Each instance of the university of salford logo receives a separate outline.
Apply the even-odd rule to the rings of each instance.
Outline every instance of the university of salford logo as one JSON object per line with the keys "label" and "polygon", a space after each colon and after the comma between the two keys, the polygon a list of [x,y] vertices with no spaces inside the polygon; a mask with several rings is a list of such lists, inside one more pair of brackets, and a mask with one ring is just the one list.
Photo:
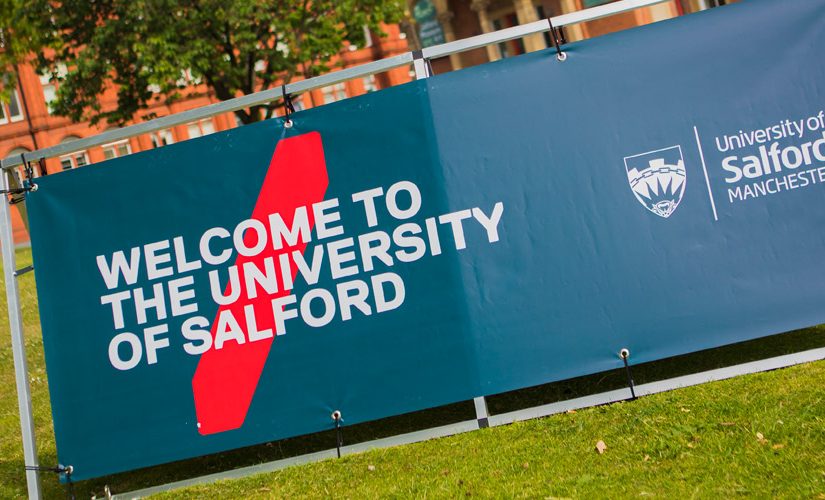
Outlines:
{"label": "university of salford logo", "polygon": [[684,193],[686,181],[686,172],[681,147],[677,145],[624,158],[629,184],[637,200],[650,211],[664,218],[668,218],[676,209],[681,201]]}

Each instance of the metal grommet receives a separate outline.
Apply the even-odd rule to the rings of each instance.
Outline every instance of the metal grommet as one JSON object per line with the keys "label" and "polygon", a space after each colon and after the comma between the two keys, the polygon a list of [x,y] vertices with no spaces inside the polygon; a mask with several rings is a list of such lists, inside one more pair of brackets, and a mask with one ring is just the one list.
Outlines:
{"label": "metal grommet", "polygon": [[67,475],[71,475],[73,472],[73,466],[69,465],[65,467],[65,472]]}
{"label": "metal grommet", "polygon": [[39,188],[37,184],[32,182],[30,190],[31,191],[33,192],[38,190]]}
{"label": "metal grommet", "polygon": [[621,349],[619,354],[622,359],[626,359],[629,357],[630,353],[629,349],[625,348],[624,348],[622,349]]}
{"label": "metal grommet", "polygon": [[563,62],[567,60],[567,56],[566,52],[559,52],[557,55],[557,60],[561,62]]}
{"label": "metal grommet", "polygon": [[341,412],[338,410],[336,410],[332,412],[331,417],[334,421],[339,421],[341,418]]}
{"label": "metal grommet", "polygon": [[288,129],[292,128],[294,124],[292,120],[291,119],[284,121],[284,127]]}

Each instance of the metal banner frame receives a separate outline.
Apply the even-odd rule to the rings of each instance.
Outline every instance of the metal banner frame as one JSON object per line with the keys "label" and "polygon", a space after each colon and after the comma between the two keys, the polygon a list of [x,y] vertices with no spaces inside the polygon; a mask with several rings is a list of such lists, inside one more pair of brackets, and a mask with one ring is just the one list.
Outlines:
{"label": "metal banner frame", "polygon": [[[9,190],[11,170],[27,161],[37,161],[58,156],[253,106],[272,102],[281,98],[405,66],[413,66],[417,80],[432,76],[430,60],[560,28],[670,1],[666,0],[622,0],[592,8],[410,52],[259,92],[99,134],[94,136],[37,150],[25,155],[0,160],[0,168],[7,175],[2,175],[2,189]],[[629,375],[629,391],[623,389],[497,415],[489,415],[485,397],[474,397],[476,419],[319,452],[154,487],[114,497],[119,498],[135,498],[172,489],[277,470],[288,466],[336,457],[337,453],[348,454],[431,439],[553,414],[573,409],[604,404],[717,380],[825,359],[825,348],[821,348],[642,385],[634,386]],[[2,252],[22,435],[29,499],[42,498],[31,399],[24,345],[24,335],[9,203],[0,203],[0,241]],[[564,54],[556,44],[559,59],[564,60]]]}

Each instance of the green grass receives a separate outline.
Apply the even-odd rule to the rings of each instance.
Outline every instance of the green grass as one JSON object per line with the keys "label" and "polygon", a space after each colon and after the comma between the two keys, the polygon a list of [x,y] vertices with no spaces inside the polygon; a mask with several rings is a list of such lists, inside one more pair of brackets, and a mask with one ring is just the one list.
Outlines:
{"label": "green grass", "polygon": [[[668,498],[753,496],[758,497],[825,498],[825,363],[821,362],[652,396],[629,403],[622,403],[436,440],[290,468],[283,471],[172,492],[158,498],[334,497],[342,498],[413,497],[503,497],[534,498],[559,497],[628,497],[651,496]],[[596,453],[595,444],[602,439],[608,446],[604,454]]]}
{"label": "green grass", "polygon": [[[825,363],[814,364],[651,396],[631,403],[612,405],[448,438],[298,467],[258,477],[175,492],[168,497],[242,497],[329,496],[356,497],[413,496],[452,497],[469,495],[486,497],[607,496],[781,496],[799,498],[825,498]],[[101,492],[107,483],[118,493],[215,472],[334,447],[334,435],[324,432],[75,484],[78,498]],[[792,352],[825,346],[825,328],[816,327],[634,367],[634,378],[641,383]],[[4,304],[0,313],[0,459],[0,498],[24,497],[26,491],[8,323]],[[32,272],[19,278],[40,464],[57,464]],[[626,386],[622,369],[490,397],[487,402],[493,414]],[[348,444],[474,418],[472,402],[461,403],[345,428],[345,439]],[[64,490],[53,475],[43,474],[43,486],[47,498],[63,498]],[[17,252],[19,268],[32,262],[29,250]],[[594,447],[599,438],[608,444],[607,452],[599,456]]]}

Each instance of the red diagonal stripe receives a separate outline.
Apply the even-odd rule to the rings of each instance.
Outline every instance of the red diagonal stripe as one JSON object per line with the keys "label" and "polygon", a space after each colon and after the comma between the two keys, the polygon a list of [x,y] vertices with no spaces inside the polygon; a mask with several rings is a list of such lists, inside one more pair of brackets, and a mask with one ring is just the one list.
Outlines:
{"label": "red diagonal stripe", "polygon": [[[239,428],[243,423],[266,361],[273,338],[240,344],[229,340],[220,350],[211,349],[202,355],[192,381],[194,399],[200,433],[204,435],[222,432]],[[310,205],[323,200],[328,184],[328,179],[320,133],[314,132],[281,140],[277,145],[251,217],[262,222],[268,228],[268,215],[279,212],[287,223],[291,223],[296,208],[307,205],[311,227],[315,226]],[[240,324],[244,325],[244,306],[254,304],[259,331],[270,327],[275,332],[274,319],[271,308],[271,299],[290,294],[281,291],[274,295],[262,294],[250,301],[244,292],[236,303],[220,307],[212,324],[211,337],[215,338],[218,313],[229,308]],[[261,254],[253,257],[238,256],[235,263],[238,267],[242,286],[244,282],[242,264],[249,261],[260,263],[272,256],[277,264],[279,254],[298,250],[303,254],[306,244],[299,241],[297,245],[275,251],[270,243]],[[294,279],[296,270],[293,264],[292,274]]]}

